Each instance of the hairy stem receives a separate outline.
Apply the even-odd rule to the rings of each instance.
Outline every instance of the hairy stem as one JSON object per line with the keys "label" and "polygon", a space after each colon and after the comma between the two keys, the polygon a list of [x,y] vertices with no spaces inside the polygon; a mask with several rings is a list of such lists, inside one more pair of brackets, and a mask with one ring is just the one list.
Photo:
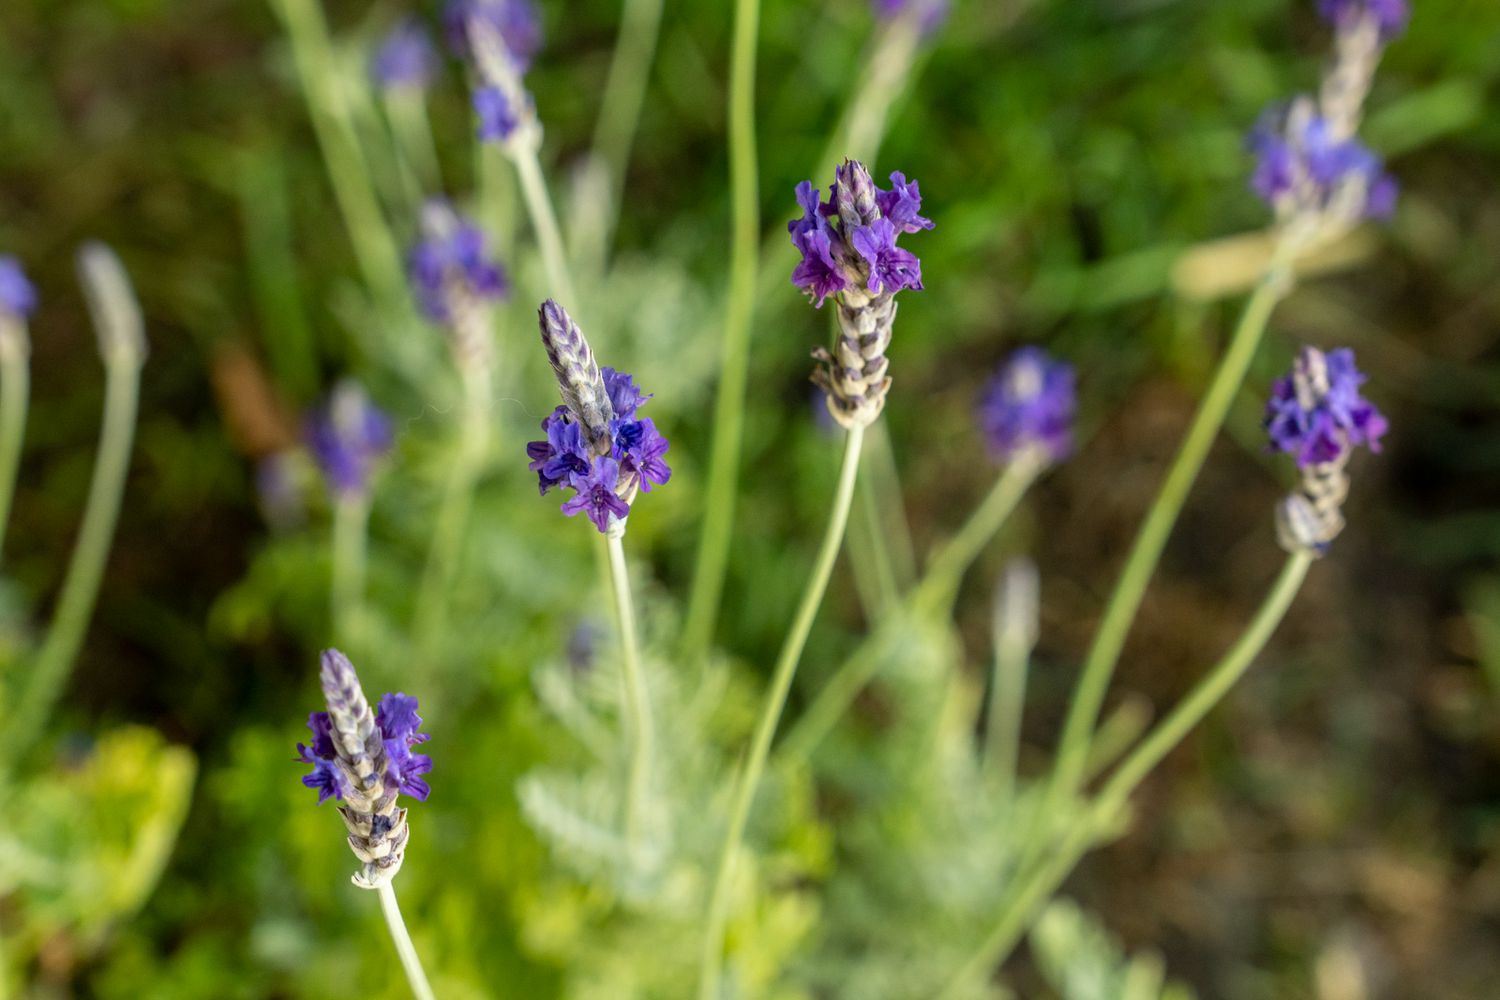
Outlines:
{"label": "hairy stem", "polygon": [[755,304],[758,257],[759,200],[755,124],[755,65],[759,19],[759,0],[736,0],[729,94],[729,142],[732,228],[728,294],[703,519],[683,637],[683,657],[690,662],[701,662],[712,645],[732,540],[738,474],[741,455],[751,330]]}
{"label": "hairy stem", "polygon": [[825,534],[790,629],[785,638],[774,670],[770,687],[733,794],[730,813],[710,897],[702,948],[698,1000],[718,1000],[733,871],[754,798],[800,657],[827,588],[844,535],[853,498],[865,428],[857,426],[848,432],[838,485],[832,502]]}
{"label": "hairy stem", "polygon": [[392,882],[384,882],[377,890],[388,928],[413,994],[419,1000],[434,1000],[434,995],[403,919]]}
{"label": "hairy stem", "polygon": [[608,533],[608,555],[611,584],[622,650],[622,679],[625,734],[628,746],[628,768],[624,822],[626,842],[632,850],[639,844],[642,808],[647,791],[654,747],[654,731],[651,707],[641,664],[632,594],[623,546],[623,531]]}
{"label": "hairy stem", "polygon": [[1105,828],[1117,817],[1135,788],[1240,679],[1264,647],[1299,590],[1313,559],[1301,553],[1289,556],[1281,572],[1245,632],[1216,665],[1128,757],[1110,777],[1083,819],[1072,823],[1062,841],[1040,865],[1023,872],[1020,882],[982,943],[938,995],[940,1000],[954,998],[1008,955],[1040,910]]}
{"label": "hairy stem", "polygon": [[541,166],[536,143],[518,143],[507,146],[507,153],[516,169],[527,211],[532,223],[542,255],[551,297],[566,304],[576,314],[581,308],[572,279],[560,229]]}
{"label": "hairy stem", "polygon": [[824,739],[875,672],[909,618],[933,614],[956,593],[961,578],[988,541],[994,537],[1042,468],[1033,461],[1017,461],[1006,467],[985,499],[955,535],[937,552],[921,582],[903,599],[901,606],[840,665],[782,742],[778,756],[785,761],[803,760]]}

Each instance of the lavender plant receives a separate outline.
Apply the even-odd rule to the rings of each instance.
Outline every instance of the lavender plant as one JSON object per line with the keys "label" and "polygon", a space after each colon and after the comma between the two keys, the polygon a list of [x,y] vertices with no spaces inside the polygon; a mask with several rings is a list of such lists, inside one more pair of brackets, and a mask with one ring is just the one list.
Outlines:
{"label": "lavender plant", "polygon": [[402,918],[393,885],[404,859],[409,833],[406,808],[397,804],[402,793],[424,802],[431,791],[423,776],[432,770],[431,758],[412,749],[430,738],[418,730],[422,724],[415,698],[399,693],[384,695],[373,713],[351,662],[335,648],[322,653],[320,680],[328,711],[311,713],[307,724],[313,735],[311,746],[297,743],[298,759],[314,768],[301,782],[318,793],[319,805],[333,797],[341,803],[338,810],[348,832],[348,844],[362,866],[351,878],[356,887],[377,891],[396,948],[413,993],[421,1000],[431,1000],[433,993]]}

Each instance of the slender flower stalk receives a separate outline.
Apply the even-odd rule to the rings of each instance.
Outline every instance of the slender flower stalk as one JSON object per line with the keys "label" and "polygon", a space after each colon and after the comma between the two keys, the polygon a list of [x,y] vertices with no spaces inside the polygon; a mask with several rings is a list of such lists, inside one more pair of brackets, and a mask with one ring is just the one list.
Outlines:
{"label": "slender flower stalk", "polygon": [[623,526],[607,535],[611,585],[622,650],[622,703],[624,711],[628,767],[623,825],[627,845],[634,852],[640,848],[642,831],[642,814],[651,778],[654,750],[654,726],[649,695],[641,665],[632,593],[623,546]]}
{"label": "slender flower stalk", "polygon": [[30,347],[27,322],[36,306],[36,292],[15,258],[0,255],[0,547],[2,547],[14,495],[24,437],[29,397],[29,361]]}
{"label": "slender flower stalk", "polygon": [[297,744],[298,761],[313,766],[301,783],[317,791],[319,804],[334,798],[348,834],[347,843],[361,864],[351,880],[359,888],[377,891],[392,938],[414,994],[421,1000],[434,996],[397,905],[392,882],[401,869],[410,835],[406,808],[397,804],[402,793],[424,802],[431,792],[424,776],[432,770],[432,758],[413,751],[430,737],[419,731],[422,723],[416,698],[398,692],[385,694],[372,711],[351,661],[336,649],[327,649],[321,655],[320,680],[327,709],[308,716],[312,745]]}
{"label": "slender flower stalk", "polygon": [[1022,558],[1008,564],[996,589],[992,621],[993,666],[991,676],[982,759],[982,765],[996,777],[1002,801],[1010,802],[1016,781],[1029,658],[1038,638],[1039,589],[1037,568],[1030,560]]}
{"label": "slender flower stalk", "polygon": [[523,74],[540,40],[540,29],[533,10],[518,0],[473,0],[457,7],[456,22],[462,25],[464,46],[472,58],[478,82],[473,97],[481,141],[497,143],[516,170],[526,208],[536,234],[553,298],[578,303],[563,239],[539,159],[543,131],[531,96],[524,86]]}
{"label": "slender flower stalk", "polygon": [[617,223],[629,161],[658,38],[663,5],[662,0],[624,0],[619,31],[592,140],[593,155],[605,165],[609,180],[609,216],[603,223],[606,244]]}
{"label": "slender flower stalk", "polygon": [[99,348],[106,370],[106,387],[100,441],[82,522],[54,615],[38,652],[26,672],[8,724],[0,734],[0,770],[9,767],[32,746],[41,733],[77,657],[94,608],[118,518],[128,472],[136,422],[140,376],[147,352],[140,310],[127,275],[115,254],[100,244],[88,244],[79,252],[79,274],[98,336]]}
{"label": "slender flower stalk", "polygon": [[729,816],[710,895],[703,938],[698,995],[700,1000],[718,1000],[721,994],[724,937],[731,903],[730,892],[735,866],[754,799],[800,657],[827,588],[846,527],[853,496],[865,426],[857,424],[848,431],[839,478],[823,539],[789,632],[785,638],[772,675],[770,690],[756,725],[746,757],[734,787]]}
{"label": "slender flower stalk", "polygon": [[1083,816],[1072,821],[1058,843],[1035,866],[1024,868],[1019,881],[986,936],[937,995],[938,1000],[954,1000],[1009,954],[1044,905],[1100,835],[1117,819],[1133,791],[1158,763],[1219,703],[1259,655],[1296,595],[1314,558],[1310,553],[1291,554],[1253,620],[1235,644],[1179,704],[1126,759],[1111,776]]}
{"label": "slender flower stalk", "polygon": [[683,658],[690,663],[702,663],[712,647],[733,538],[734,515],[742,447],[751,336],[757,294],[759,207],[755,106],[756,56],[759,22],[759,0],[735,0],[728,104],[731,216],[729,282],[702,523],[682,641]]}

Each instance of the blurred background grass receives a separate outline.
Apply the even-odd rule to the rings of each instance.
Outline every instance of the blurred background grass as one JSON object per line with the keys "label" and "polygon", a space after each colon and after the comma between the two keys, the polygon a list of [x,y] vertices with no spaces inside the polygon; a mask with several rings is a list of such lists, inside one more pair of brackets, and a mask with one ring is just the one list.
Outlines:
{"label": "blurred background grass", "polygon": [[[50,605],[84,498],[101,394],[98,364],[70,271],[73,248],[89,236],[115,245],[138,283],[152,344],[131,486],[98,612],[58,725],[64,738],[136,722],[194,751],[200,768],[185,829],[156,894],[97,943],[75,927],[50,931],[33,968],[41,990],[115,996],[345,996],[351,975],[377,992],[350,942],[383,949],[368,901],[347,890],[338,826],[298,785],[290,749],[314,700],[312,656],[327,629],[321,529],[270,544],[255,505],[252,460],[296,427],[244,398],[249,358],[296,413],[347,369],[361,372],[399,421],[404,480],[376,508],[371,603],[398,607],[416,553],[393,542],[430,516],[450,389],[401,387],[358,349],[354,263],[270,8],[249,0],[6,0],[0,24],[0,249],[24,260],[44,297],[34,329],[34,402],[8,558],[7,616],[33,620]],[[1500,8],[1485,0],[1417,0],[1413,27],[1383,62],[1366,134],[1404,184],[1399,213],[1331,275],[1305,284],[1277,315],[1247,392],[1188,507],[1127,649],[1115,697],[1167,702],[1233,637],[1277,562],[1269,516],[1280,476],[1258,446],[1258,395],[1300,342],[1353,345],[1394,428],[1386,455],[1359,466],[1347,533],[1312,578],[1265,663],[1145,790],[1134,833],[1088,860],[1069,886],[1130,946],[1153,945],[1204,997],[1488,996],[1500,973],[1493,942],[1500,920],[1500,418],[1500,119]],[[1026,736],[1040,761],[1109,584],[1236,308],[1178,266],[1201,243],[1261,226],[1241,137],[1266,103],[1312,86],[1327,39],[1309,4],[1256,0],[1234,5],[1145,0],[960,2],[894,120],[877,167],[918,177],[937,228],[920,246],[928,292],[903,301],[888,418],[919,548],[953,529],[992,478],[969,426],[973,397],[992,365],[1020,342],[1042,342],[1080,367],[1084,445],[1033,494],[959,607],[970,664],[983,663],[989,583],[1005,551],[1032,550],[1043,567],[1044,622]],[[523,286],[502,322],[501,452],[477,507],[469,578],[442,666],[373,661],[367,686],[411,689],[464,713],[431,718],[435,808],[419,817],[406,879],[419,938],[456,995],[550,996],[599,900],[560,881],[514,805],[514,782],[535,763],[568,758],[531,703],[530,672],[591,617],[587,539],[529,493],[519,442],[550,403],[529,320],[537,267],[526,243],[505,251]],[[584,297],[598,304],[590,333],[655,392],[678,479],[632,522],[632,546],[653,571],[646,618],[667,631],[690,581],[729,225],[724,113],[729,14],[724,4],[669,3],[621,218],[615,270]],[[754,670],[774,653],[826,503],[832,458],[812,419],[806,354],[822,327],[781,278],[789,247],[757,311],[744,482],[721,644]],[[790,191],[821,150],[872,28],[864,2],[766,2],[759,64],[760,168],[766,225],[792,213]],[[587,146],[619,15],[615,2],[541,3],[549,40],[532,76],[555,190],[568,212],[570,169]],[[468,110],[453,69],[432,105],[450,187],[468,187]],[[863,627],[852,591],[837,582],[806,661],[815,682]],[[373,37],[405,4],[327,3],[339,31]],[[856,710],[877,723],[886,709],[875,689]]]}

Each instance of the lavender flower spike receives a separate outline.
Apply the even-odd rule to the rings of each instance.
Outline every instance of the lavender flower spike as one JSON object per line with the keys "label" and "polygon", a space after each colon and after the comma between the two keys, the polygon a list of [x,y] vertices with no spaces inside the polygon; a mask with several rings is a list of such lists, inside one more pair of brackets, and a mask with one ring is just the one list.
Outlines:
{"label": "lavender flower spike", "polygon": [[298,743],[298,760],[314,767],[301,781],[319,792],[319,804],[332,797],[340,801],[339,811],[349,833],[348,843],[363,867],[351,879],[360,888],[376,889],[388,884],[400,870],[409,836],[406,808],[396,806],[399,793],[424,801],[431,790],[421,776],[431,771],[431,758],[411,751],[430,737],[417,731],[421,725],[416,699],[399,693],[384,695],[373,713],[350,661],[339,650],[329,649],[322,653],[320,678],[328,711],[312,713],[308,725],[313,734],[312,746]]}
{"label": "lavender flower spike", "polygon": [[528,443],[529,470],[537,472],[540,492],[544,495],[556,486],[574,493],[561,507],[566,515],[586,513],[601,533],[622,531],[635,497],[669,481],[672,472],[663,457],[670,445],[650,418],[637,418],[638,411],[651,397],[641,392],[632,376],[608,367],[599,368],[581,331],[560,305],[548,299],[539,310],[542,339],[557,379],[563,403],[540,422],[545,439]]}
{"label": "lavender flower spike", "polygon": [[427,32],[415,18],[408,17],[399,22],[385,37],[376,50],[371,62],[371,75],[376,85],[385,90],[423,91],[429,86],[437,71],[437,56]]}
{"label": "lavender flower spike", "polygon": [[918,185],[899,172],[891,174],[892,189],[879,189],[862,163],[847,160],[837,168],[827,203],[820,200],[820,192],[807,180],[795,188],[802,216],[787,224],[792,241],[802,256],[791,277],[819,308],[829,296],[837,299],[840,334],[833,353],[821,348],[813,354],[820,364],[812,380],[824,390],[828,412],[845,428],[870,425],[881,413],[890,384],[886,355],[896,309],[894,296],[902,290],[923,290],[919,259],[897,243],[901,235],[929,229],[934,225],[920,214],[921,198]]}
{"label": "lavender flower spike", "polygon": [[481,141],[498,141],[513,153],[520,148],[534,148],[540,144],[540,128],[531,96],[524,86],[523,77],[536,50],[540,47],[540,29],[536,11],[527,0],[454,0],[444,12],[451,39],[462,53],[472,58],[478,80],[472,100],[479,123],[478,134]]}
{"label": "lavender flower spike", "polygon": [[978,420],[992,452],[1004,462],[1033,459],[1044,465],[1057,462],[1067,457],[1072,447],[1072,425],[1075,408],[1074,373],[1071,366],[1055,359],[1039,348],[1023,347],[1015,352],[988,385],[979,403]]}
{"label": "lavender flower spike", "polygon": [[1289,551],[1305,551],[1322,556],[1345,525],[1341,509],[1350,488],[1346,468],[1354,449],[1361,444],[1376,452],[1388,427],[1385,417],[1358,392],[1366,377],[1358,371],[1349,348],[1325,352],[1306,346],[1299,353],[1290,374],[1274,382],[1265,420],[1271,450],[1295,455],[1300,476],[1299,487],[1277,507],[1278,540]]}
{"label": "lavender flower spike", "polygon": [[376,466],[390,450],[394,439],[389,418],[370,401],[362,388],[353,380],[344,380],[337,385],[325,406],[309,420],[306,433],[307,444],[332,493],[341,497],[363,494],[369,491]]}
{"label": "lavender flower spike", "polygon": [[450,334],[454,354],[461,368],[489,370],[494,362],[490,323],[490,307],[509,293],[509,283],[503,269],[491,257],[485,233],[477,224],[457,214],[446,202],[436,198],[423,207],[421,240],[408,256],[408,275],[418,304],[429,319],[444,326]]}

